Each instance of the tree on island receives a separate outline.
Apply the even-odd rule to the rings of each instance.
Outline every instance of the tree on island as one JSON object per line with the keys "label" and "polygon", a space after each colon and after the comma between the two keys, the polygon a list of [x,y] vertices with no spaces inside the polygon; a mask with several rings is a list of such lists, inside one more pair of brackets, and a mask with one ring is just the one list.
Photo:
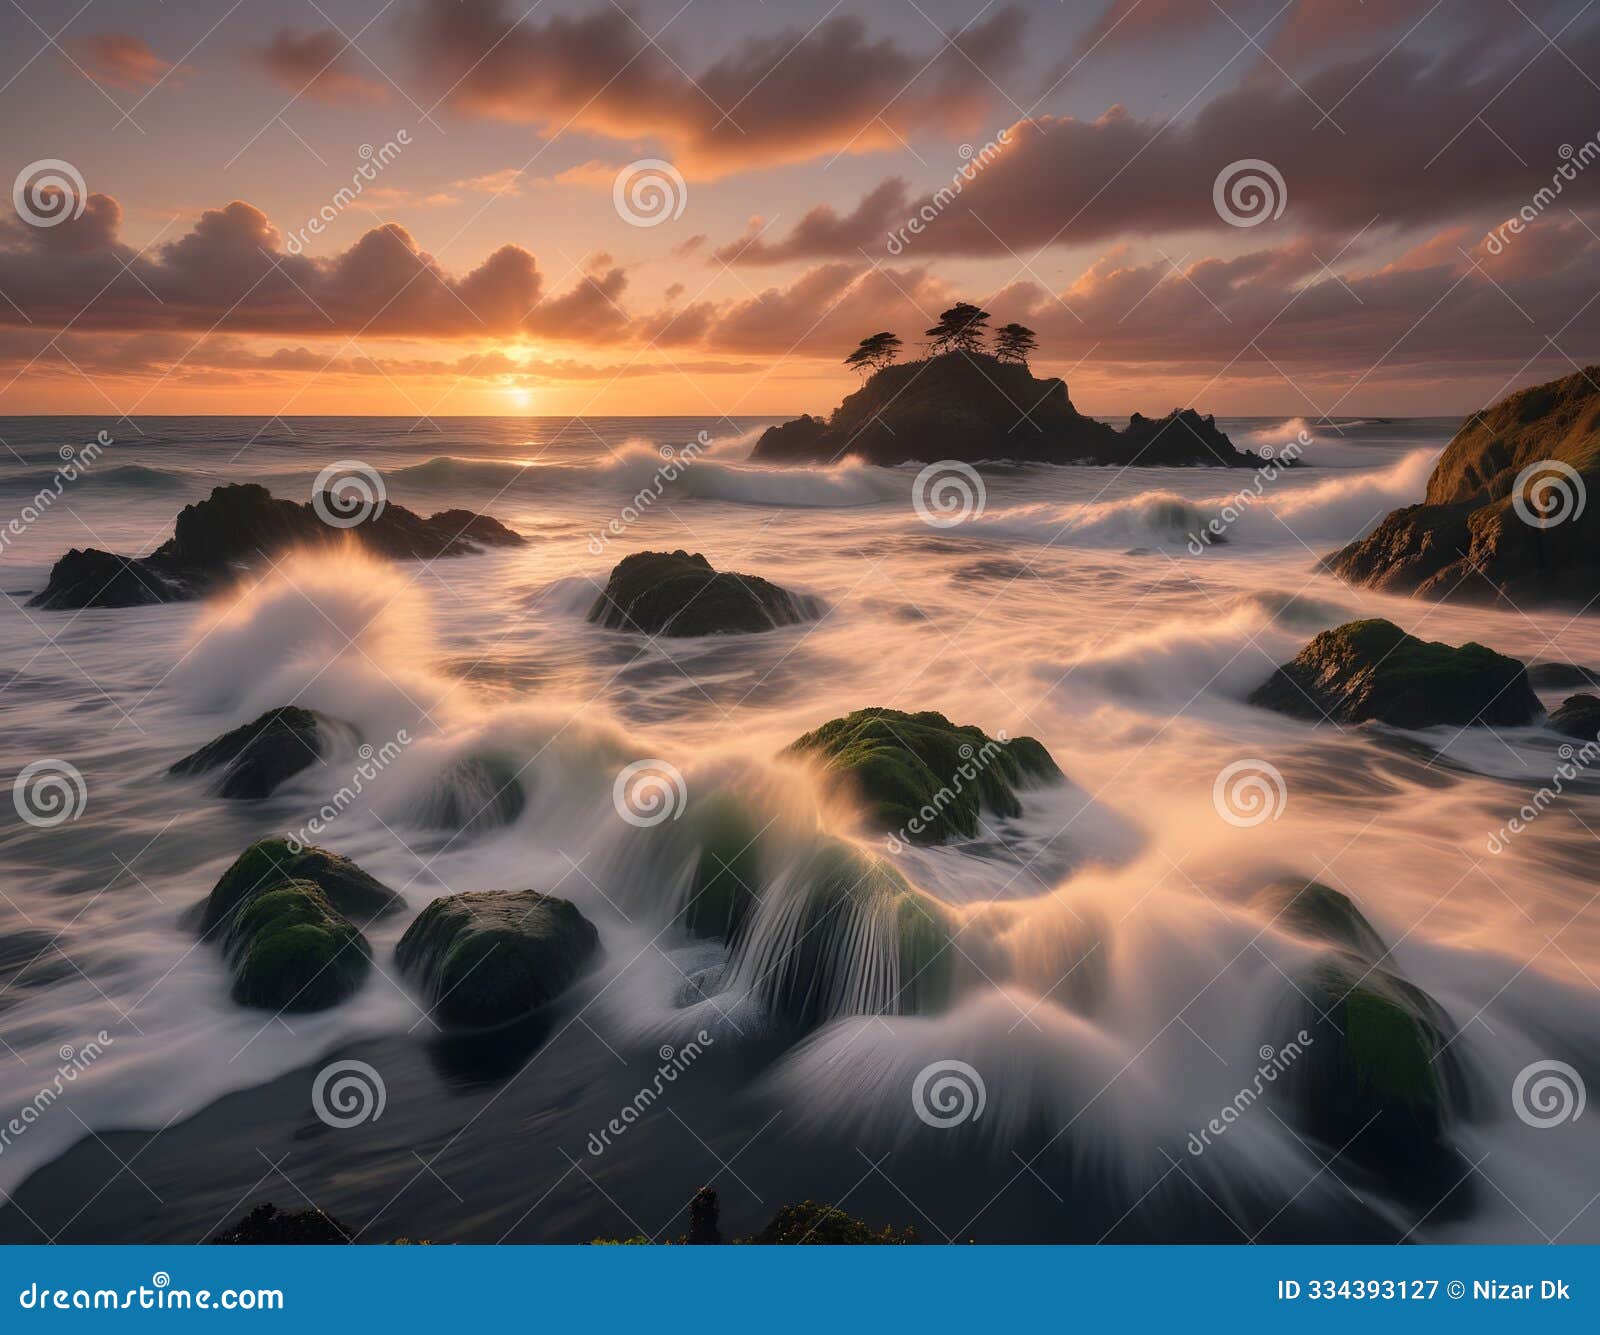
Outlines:
{"label": "tree on island", "polygon": [[891,332],[883,331],[862,339],[857,349],[844,359],[844,364],[859,372],[881,370],[894,362],[903,346],[902,340]]}
{"label": "tree on island", "polygon": [[924,332],[930,340],[929,354],[935,356],[948,351],[975,352],[980,351],[987,324],[992,316],[972,303],[961,302],[941,313],[938,324]]}
{"label": "tree on island", "polygon": [[1029,356],[1037,349],[1037,338],[1035,332],[1019,323],[1011,322],[995,330],[995,355],[999,360],[1012,361],[1026,365]]}

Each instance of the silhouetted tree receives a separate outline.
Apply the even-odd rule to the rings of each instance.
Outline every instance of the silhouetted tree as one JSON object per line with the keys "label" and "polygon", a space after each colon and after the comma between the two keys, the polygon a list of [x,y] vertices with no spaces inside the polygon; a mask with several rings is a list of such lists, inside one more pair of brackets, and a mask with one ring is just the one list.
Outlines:
{"label": "silhouetted tree", "polygon": [[980,350],[986,327],[991,317],[989,313],[970,303],[961,302],[941,313],[938,324],[924,332],[930,340],[930,355],[936,355],[949,351],[975,352]]}
{"label": "silhouetted tree", "polygon": [[857,349],[844,359],[844,363],[859,372],[880,370],[894,362],[903,346],[902,340],[892,332],[884,331],[872,335],[862,340]]}
{"label": "silhouetted tree", "polygon": [[995,354],[999,359],[1026,364],[1029,356],[1037,349],[1037,338],[1035,332],[1019,323],[1012,322],[995,330]]}

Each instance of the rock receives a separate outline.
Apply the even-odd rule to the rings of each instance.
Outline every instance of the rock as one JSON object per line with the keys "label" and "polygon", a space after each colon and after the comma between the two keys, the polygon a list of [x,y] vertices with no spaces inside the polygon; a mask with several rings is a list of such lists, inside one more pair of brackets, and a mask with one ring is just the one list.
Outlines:
{"label": "rock", "polygon": [[353,995],[370,970],[370,950],[364,937],[349,920],[337,911],[315,883],[292,880],[249,895],[228,922],[223,941],[224,953],[234,973],[233,999],[242,1005],[297,1012],[325,1009]]}
{"label": "rock", "polygon": [[1600,739],[1600,698],[1590,694],[1577,694],[1567,698],[1550,716],[1549,723],[1552,728],[1568,736],[1590,742]]}
{"label": "rock", "polygon": [[692,1245],[720,1245],[723,1241],[719,1225],[720,1207],[717,1192],[708,1186],[697,1190],[689,1205],[689,1226],[685,1241]]}
{"label": "rock", "polygon": [[231,1245],[347,1244],[354,1240],[354,1232],[332,1217],[317,1209],[290,1212],[279,1211],[271,1202],[257,1204],[236,1224],[211,1239],[212,1244]]}
{"label": "rock", "polygon": [[897,1232],[891,1225],[875,1232],[863,1221],[848,1214],[834,1206],[822,1204],[808,1199],[800,1203],[784,1206],[760,1232],[743,1241],[752,1245],[916,1245],[920,1240],[914,1227],[907,1227]]}
{"label": "rock", "polygon": [[1600,686],[1600,673],[1594,669],[1572,664],[1548,662],[1529,665],[1527,669],[1530,684],[1536,689],[1562,689],[1576,687]]}
{"label": "rock", "polygon": [[991,739],[974,725],[958,727],[935,711],[912,714],[885,708],[867,708],[833,720],[791,744],[790,753],[813,753],[825,759],[829,771],[852,786],[867,803],[874,823],[909,843],[929,844],[979,835],[981,810],[1003,817],[1015,817],[1022,811],[1017,788],[1060,780],[1061,772],[1042,745],[1033,738]]}
{"label": "rock", "polygon": [[217,791],[224,798],[251,799],[268,797],[278,786],[325,755],[331,730],[338,729],[354,734],[352,729],[307,709],[290,705],[268,711],[251,722],[234,729],[171,765],[170,774],[184,776],[224,768]]}
{"label": "rock", "polygon": [[1124,433],[1076,411],[1063,380],[1036,379],[1025,365],[980,353],[953,352],[923,360],[891,365],[875,373],[825,421],[808,415],[765,431],[751,455],[754,460],[779,463],[832,462],[849,454],[881,466],[952,459],[969,463],[1006,460],[1068,463],[1255,466],[1261,461],[1234,448],[1213,422],[1190,411],[1176,412],[1157,422],[1136,415]]}
{"label": "rock", "polygon": [[418,980],[436,1014],[453,1025],[487,1027],[512,1021],[554,1000],[584,973],[599,956],[598,932],[570,901],[531,890],[470,892],[448,895],[433,901],[408,927],[397,946],[396,959],[401,969]]}
{"label": "rock", "polygon": [[792,593],[759,577],[714,570],[703,556],[678,550],[670,553],[642,552],[627,556],[612,569],[607,585],[588,613],[588,620],[611,629],[639,631],[650,635],[695,636],[719,633],[753,633],[815,619],[819,610],[814,599]]}
{"label": "rock", "polygon": [[453,762],[440,773],[429,791],[410,808],[409,819],[422,828],[478,833],[512,824],[526,807],[526,797],[517,765],[499,757],[468,756]]}
{"label": "rock", "polygon": [[[1455,435],[1430,476],[1424,503],[1392,511],[1373,533],[1326,559],[1327,567],[1352,583],[1434,599],[1509,603],[1524,607],[1546,605],[1589,606],[1600,593],[1600,504],[1574,505],[1574,498],[1593,493],[1600,480],[1600,368],[1588,368],[1564,379],[1522,390],[1467,420]],[[1514,484],[1524,467],[1551,460],[1571,471],[1567,477],[1543,472],[1555,485],[1524,492],[1525,508],[1545,526],[1524,521],[1513,502]]]}
{"label": "rock", "polygon": [[257,483],[217,486],[206,500],[185,507],[175,521],[173,536],[148,557],[125,557],[93,549],[71,551],[54,565],[47,585],[28,605],[54,609],[117,607],[188,600],[202,597],[227,584],[240,569],[269,560],[292,547],[350,540],[377,554],[397,558],[430,559],[478,552],[480,545],[517,545],[525,540],[494,519],[459,510],[443,511],[427,520],[392,502],[348,529],[325,524],[315,505],[276,498]]}
{"label": "rock", "polygon": [[1267,887],[1256,896],[1252,903],[1261,911],[1272,915],[1275,922],[1302,935],[1352,951],[1364,959],[1374,962],[1384,957],[1385,948],[1380,936],[1348,896],[1323,884],[1286,881]]}
{"label": "rock", "polygon": [[1458,648],[1415,638],[1385,619],[1352,622],[1318,634],[1294,660],[1282,666],[1249,697],[1250,703],[1301,718],[1351,723],[1375,720],[1398,728],[1422,728],[1435,725],[1519,726],[1538,720],[1543,711],[1520,662],[1470,642]]}
{"label": "rock", "polygon": [[254,895],[289,881],[307,881],[320,890],[336,911],[362,923],[403,906],[403,899],[342,855],[311,845],[294,852],[286,839],[272,837],[253,844],[240,855],[219,880],[204,903],[198,927],[203,936],[236,915],[236,910]]}
{"label": "rock", "polygon": [[683,916],[684,927],[690,936],[730,942],[759,897],[761,884],[759,845],[761,830],[735,799],[719,793],[692,808],[688,814],[689,828],[702,842]]}

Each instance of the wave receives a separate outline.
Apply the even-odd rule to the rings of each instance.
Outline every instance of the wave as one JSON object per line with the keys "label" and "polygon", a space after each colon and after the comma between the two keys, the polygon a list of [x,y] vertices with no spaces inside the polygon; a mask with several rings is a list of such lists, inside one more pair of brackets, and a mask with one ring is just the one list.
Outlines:
{"label": "wave", "polygon": [[[78,478],[67,485],[71,488],[88,487],[113,487],[164,493],[182,491],[200,485],[200,477],[184,470],[168,470],[140,464],[121,464],[107,467],[88,466],[81,468]],[[0,489],[18,493],[32,494],[56,487],[58,473],[42,471],[0,477]]]}

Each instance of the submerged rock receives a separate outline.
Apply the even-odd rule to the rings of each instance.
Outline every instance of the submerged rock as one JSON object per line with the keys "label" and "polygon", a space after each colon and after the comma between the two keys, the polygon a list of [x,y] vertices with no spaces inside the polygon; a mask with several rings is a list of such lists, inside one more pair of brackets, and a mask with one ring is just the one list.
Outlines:
{"label": "submerged rock", "polygon": [[453,762],[438,775],[432,787],[411,808],[410,819],[423,828],[475,833],[510,825],[522,814],[527,800],[516,765],[498,757],[467,756]]}
{"label": "submerged rock", "polygon": [[198,927],[203,936],[230,919],[253,896],[288,881],[307,881],[320,890],[335,910],[362,923],[403,906],[404,899],[343,856],[312,845],[295,851],[284,838],[268,838],[249,846],[222,875],[203,905]]}
{"label": "submerged rock", "polygon": [[677,550],[670,553],[642,552],[627,556],[613,568],[605,588],[588,613],[588,620],[609,628],[680,637],[725,633],[753,633],[815,619],[819,610],[814,599],[793,593],[757,576],[715,571],[702,555]]}
{"label": "submerged rock", "polygon": [[791,744],[790,752],[816,754],[867,802],[874,823],[914,844],[934,844],[953,838],[971,838],[978,835],[982,810],[1008,819],[1022,813],[1017,789],[1062,779],[1061,772],[1042,744],[1030,737],[992,739],[974,725],[957,726],[937,712],[909,713],[875,706],[830,721]]}
{"label": "submerged rock", "polygon": [[761,884],[760,829],[736,799],[719,793],[691,809],[688,817],[691,830],[702,842],[683,916],[684,927],[690,936],[730,942],[759,897]]}
{"label": "submerged rock", "polygon": [[1381,937],[1347,895],[1323,884],[1286,881],[1268,887],[1256,895],[1253,903],[1259,909],[1273,916],[1274,921],[1302,935],[1350,950],[1367,960],[1376,961],[1384,957],[1385,949]]}
{"label": "submerged rock", "polygon": [[1284,665],[1249,697],[1250,703],[1296,717],[1350,723],[1374,720],[1401,728],[1422,728],[1438,724],[1518,726],[1536,721],[1544,711],[1529,684],[1522,663],[1472,642],[1458,648],[1415,638],[1385,619],[1352,622],[1317,635],[1295,659]]}
{"label": "submerged rock", "polygon": [[266,712],[253,721],[232,730],[171,765],[169,773],[182,777],[223,768],[217,791],[223,798],[250,799],[267,797],[284,782],[325,755],[331,730],[353,731],[347,727],[301,706],[286,706]]}
{"label": "submerged rock", "polygon": [[243,1005],[298,1012],[326,1009],[355,993],[370,969],[370,948],[358,929],[331,905],[321,890],[310,881],[286,881],[248,896],[229,921],[224,937],[224,953],[234,973],[233,999]]}
{"label": "submerged rock", "polygon": [[[482,545],[513,545],[526,540],[494,519],[453,509],[425,519],[392,502],[347,529],[325,523],[315,504],[275,498],[260,484],[246,483],[216,487],[206,500],[187,506],[177,517],[172,538],[147,557],[126,557],[93,549],[69,551],[52,569],[46,588],[30,599],[29,605],[53,609],[126,606],[180,601],[202,597],[230,582],[239,570],[268,560],[292,547],[349,540],[374,553],[395,558],[431,559],[477,552]],[[340,510],[323,496],[324,510],[335,515]]]}
{"label": "submerged rock", "polygon": [[826,420],[808,415],[765,431],[751,458],[774,463],[831,462],[851,455],[882,466],[947,459],[972,463],[1003,460],[1128,465],[1194,465],[1252,467],[1261,461],[1236,449],[1212,421],[1186,409],[1155,421],[1135,415],[1124,432],[1078,412],[1069,399],[1064,380],[1035,378],[1025,364],[1001,360],[984,353],[953,352],[918,361],[891,365],[876,372]]}
{"label": "submerged rock", "polygon": [[[1327,558],[1326,566],[1351,583],[1433,599],[1590,607],[1600,592],[1600,505],[1582,503],[1600,484],[1600,368],[1590,367],[1560,380],[1518,391],[1464,423],[1444,452],[1429,479],[1424,503],[1393,510],[1372,533]],[[1559,465],[1524,478],[1521,497],[1514,494],[1523,470],[1546,461]]]}
{"label": "submerged rock", "polygon": [[517,1019],[557,998],[597,960],[600,948],[597,930],[570,901],[532,890],[462,892],[434,900],[407,928],[396,949],[397,964],[418,981],[436,1014],[449,1023],[471,1027],[489,1027]]}
{"label": "submerged rock", "polygon": [[1592,742],[1600,737],[1600,698],[1590,694],[1577,694],[1567,698],[1550,716],[1549,725],[1557,731],[1574,738]]}

